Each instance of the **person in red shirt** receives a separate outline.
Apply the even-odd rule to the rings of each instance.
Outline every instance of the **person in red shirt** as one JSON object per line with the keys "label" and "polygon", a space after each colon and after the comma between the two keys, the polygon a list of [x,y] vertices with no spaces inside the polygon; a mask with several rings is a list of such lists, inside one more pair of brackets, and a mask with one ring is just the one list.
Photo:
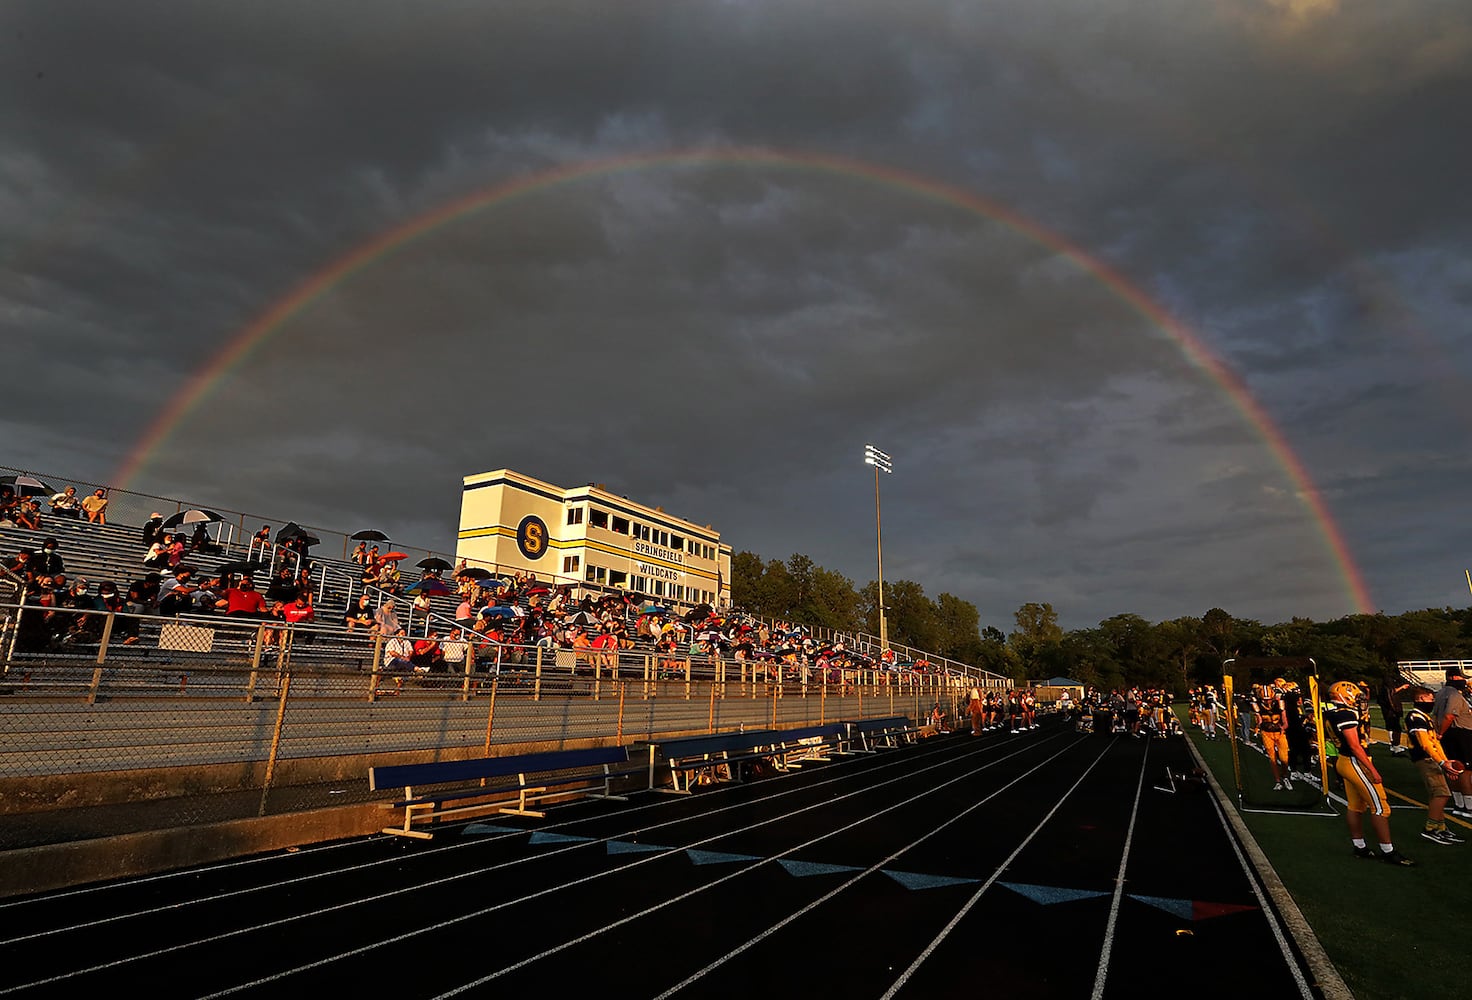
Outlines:
{"label": "person in red shirt", "polygon": [[[294,626],[309,626],[315,622],[315,609],[311,602],[311,590],[301,589],[292,601],[281,606],[279,617],[293,633],[292,642],[308,642],[312,641],[313,633],[309,629],[297,634]],[[284,634],[281,641],[285,641]]]}
{"label": "person in red shirt", "polygon": [[438,672],[444,669],[444,660],[437,630],[431,630],[426,637],[414,641],[411,659],[418,672]]}
{"label": "person in red shirt", "polygon": [[283,609],[283,618],[289,624],[312,624],[315,620],[315,610],[310,599],[310,591],[300,591],[295,600],[285,605]]}
{"label": "person in red shirt", "polygon": [[260,618],[266,617],[268,609],[264,597],[255,590],[251,577],[242,577],[237,586],[226,590],[226,611],[229,616]]}

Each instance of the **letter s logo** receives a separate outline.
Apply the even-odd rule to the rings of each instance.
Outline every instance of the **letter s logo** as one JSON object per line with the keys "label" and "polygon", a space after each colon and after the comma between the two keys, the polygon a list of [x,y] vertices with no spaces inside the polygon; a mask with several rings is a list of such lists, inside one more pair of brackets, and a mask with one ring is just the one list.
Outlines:
{"label": "letter s logo", "polygon": [[549,541],[548,530],[544,522],[535,515],[529,515],[520,522],[517,531],[517,546],[523,556],[529,560],[536,560],[542,557],[547,550]]}

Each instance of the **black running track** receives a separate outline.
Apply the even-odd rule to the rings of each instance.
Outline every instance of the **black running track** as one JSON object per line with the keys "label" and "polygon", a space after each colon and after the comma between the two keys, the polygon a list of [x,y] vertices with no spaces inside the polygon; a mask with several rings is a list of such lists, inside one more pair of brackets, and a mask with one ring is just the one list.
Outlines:
{"label": "black running track", "polygon": [[601,997],[888,997],[892,996],[1119,997],[1165,988],[1197,997],[1239,995],[1246,981],[1259,996],[1314,996],[1298,958],[1208,793],[1162,793],[1167,770],[1191,767],[1183,739],[1078,734],[1056,722],[1028,732],[944,735],[908,747],[840,758],[760,781],[712,787],[687,797],[646,791],[623,803],[589,801],[557,808],[540,822],[508,817],[442,828],[429,843],[383,835],[0,903],[0,996],[89,996],[128,985],[155,997],[298,996],[369,984],[383,997],[441,997],[596,991]]}

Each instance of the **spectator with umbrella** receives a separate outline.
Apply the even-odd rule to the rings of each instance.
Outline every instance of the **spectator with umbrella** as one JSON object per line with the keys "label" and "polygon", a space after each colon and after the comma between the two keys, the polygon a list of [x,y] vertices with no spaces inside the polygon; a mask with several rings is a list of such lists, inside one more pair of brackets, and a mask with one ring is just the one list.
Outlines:
{"label": "spectator with umbrella", "polygon": [[206,522],[200,522],[195,525],[187,551],[192,554],[196,552],[207,555],[218,555],[223,551],[219,545],[215,544],[208,534]]}
{"label": "spectator with umbrella", "polygon": [[448,561],[438,557],[429,557],[419,561],[416,565],[423,570],[426,578],[440,578],[444,571],[451,570],[452,566]]}
{"label": "spectator with umbrella", "polygon": [[41,530],[41,517],[39,501],[33,499],[18,504],[14,517],[14,521],[17,527],[29,530]]}

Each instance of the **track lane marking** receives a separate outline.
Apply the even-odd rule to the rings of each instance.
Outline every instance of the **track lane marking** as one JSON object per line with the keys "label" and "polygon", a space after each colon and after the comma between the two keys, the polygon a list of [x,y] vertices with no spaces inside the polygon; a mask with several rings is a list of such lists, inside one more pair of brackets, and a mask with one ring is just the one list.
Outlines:
{"label": "track lane marking", "polygon": [[1116,880],[1099,961],[1091,995],[1093,1000],[1101,1000],[1105,987],[1123,892],[1135,825],[1138,816],[1146,765],[1148,761],[1150,744],[1147,740],[1141,764],[1141,770]]}
{"label": "track lane marking", "polygon": [[891,1000],[969,912],[974,908],[981,898],[1046,825],[1089,774],[1118,742],[1117,734],[1104,749],[1015,849],[952,917],[942,929],[901,974],[882,996],[880,1000]]}
{"label": "track lane marking", "polygon": [[[269,930],[295,922],[395,897],[555,856],[565,852],[605,844],[605,839],[574,844],[480,869],[399,888],[235,929],[192,941],[179,943],[37,980],[0,989],[0,996],[122,966],[133,962],[159,957],[202,945],[211,944],[263,930]],[[658,854],[653,854],[572,882],[565,883],[396,936],[379,943],[331,956],[249,983],[239,985],[211,995],[224,996],[244,988],[280,978],[432,931],[564,889],[669,857],[689,849],[776,822],[905,780],[968,758],[984,754],[989,747],[979,747],[960,757],[950,757],[913,774],[905,774],[829,799],[735,830],[731,830]],[[701,820],[752,804],[748,802],[723,807],[713,812],[678,818],[652,827],[641,827],[632,832],[641,832]],[[953,780],[971,776],[1026,752],[1027,746],[1009,754],[1005,754]],[[791,789],[776,793],[773,797],[793,794],[804,789]],[[1066,734],[1058,734],[1043,742],[1050,742]]]}
{"label": "track lane marking", "polygon": [[[322,879],[363,871],[386,865],[395,865],[435,858],[450,851],[482,847],[531,831],[517,831],[504,837],[486,838],[478,841],[448,844],[407,856],[397,855],[243,888],[194,897],[169,903],[45,929],[0,940],[0,948],[55,935],[90,929],[132,919],[179,911],[195,905],[218,902],[259,892],[290,888]],[[888,762],[873,768],[837,775],[812,784],[776,792],[760,801],[766,801],[898,766]],[[622,817],[660,807],[674,808],[676,803],[666,798],[617,813]],[[606,838],[614,840],[686,821],[678,819],[653,826],[640,826]],[[995,743],[969,749],[964,756],[947,756],[938,766],[963,760],[1003,744]],[[451,878],[468,878],[498,870],[508,865],[502,864],[460,873]],[[560,826],[571,826],[584,820],[570,820],[563,823],[553,824],[534,832],[554,832]],[[700,818],[753,804],[741,802],[693,818]],[[552,851],[506,863],[515,864],[526,863],[553,855]],[[23,902],[39,902],[58,897],[37,897]],[[941,756],[941,752],[937,749],[920,758]],[[437,880],[420,884],[430,886],[442,884]],[[84,893],[89,890],[75,890],[67,895]],[[103,888],[129,883],[113,883]],[[373,840],[386,839],[375,836]]]}

